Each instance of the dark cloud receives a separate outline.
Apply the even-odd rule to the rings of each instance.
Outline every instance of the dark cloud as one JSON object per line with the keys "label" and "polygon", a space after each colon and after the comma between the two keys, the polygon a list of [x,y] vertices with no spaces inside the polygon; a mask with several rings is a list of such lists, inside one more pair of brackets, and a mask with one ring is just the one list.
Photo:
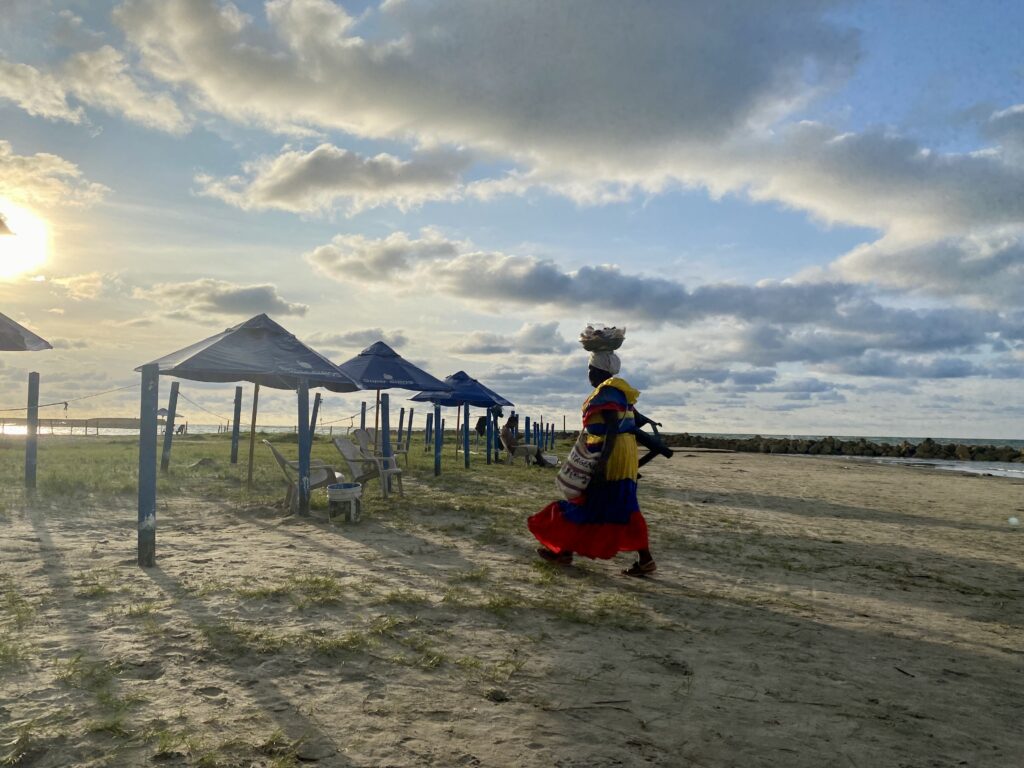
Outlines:
{"label": "dark cloud", "polygon": [[303,304],[288,302],[279,295],[275,286],[270,284],[240,285],[210,278],[204,278],[193,282],[157,284],[147,289],[137,288],[134,293],[135,298],[153,302],[167,309],[166,317],[189,320],[201,315],[246,316],[262,313],[303,316],[309,308]]}
{"label": "dark cloud", "polygon": [[311,345],[317,347],[321,346],[330,347],[353,348],[358,347],[360,351],[378,341],[382,341],[395,349],[399,349],[408,343],[408,338],[403,332],[395,330],[386,331],[379,327],[335,333],[329,332],[316,332],[304,340]]}

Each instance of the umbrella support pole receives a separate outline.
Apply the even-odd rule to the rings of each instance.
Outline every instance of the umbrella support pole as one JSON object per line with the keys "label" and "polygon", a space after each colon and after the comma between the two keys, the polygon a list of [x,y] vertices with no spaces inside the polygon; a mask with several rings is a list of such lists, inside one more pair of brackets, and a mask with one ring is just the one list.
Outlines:
{"label": "umbrella support pole", "polygon": [[251,491],[253,482],[254,455],[256,434],[258,403],[260,384],[254,383],[249,442],[248,468],[247,477],[247,488]]}
{"label": "umbrella support pole", "polygon": [[171,385],[167,409],[167,414],[165,418],[165,429],[160,467],[161,473],[167,473],[169,470],[176,413],[176,409],[179,387],[179,381],[173,381]]}

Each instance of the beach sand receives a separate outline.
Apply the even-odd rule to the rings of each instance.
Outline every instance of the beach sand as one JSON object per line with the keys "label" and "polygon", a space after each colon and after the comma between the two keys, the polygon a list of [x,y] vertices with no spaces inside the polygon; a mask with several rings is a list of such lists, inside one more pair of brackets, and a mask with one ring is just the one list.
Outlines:
{"label": "beach sand", "polygon": [[131,497],[102,503],[9,502],[0,524],[0,583],[4,608],[0,652],[0,760],[24,766],[177,765],[238,766],[793,766],[1018,768],[1024,759],[1024,533],[1005,522],[1024,511],[1024,485],[1018,481],[822,459],[685,450],[645,468],[640,493],[660,571],[650,580],[620,577],[628,556],[565,568],[537,563],[524,518],[553,497],[552,472],[499,466],[447,471],[441,480],[409,472],[405,498],[379,502],[359,525],[285,517],[277,509],[179,495],[159,502],[158,568],[135,567],[135,510]]}

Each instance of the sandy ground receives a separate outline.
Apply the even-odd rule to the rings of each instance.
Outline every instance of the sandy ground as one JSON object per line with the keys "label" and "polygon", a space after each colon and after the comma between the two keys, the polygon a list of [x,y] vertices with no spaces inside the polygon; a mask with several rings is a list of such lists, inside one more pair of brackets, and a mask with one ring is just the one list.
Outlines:
{"label": "sandy ground", "polygon": [[1009,529],[1006,517],[1024,511],[1024,483],[823,459],[687,451],[648,467],[640,491],[660,569],[654,578],[633,581],[618,575],[628,558],[561,569],[536,563],[523,519],[550,497],[550,473],[511,486],[500,467],[475,469],[457,493],[411,476],[406,494],[355,525],[282,517],[278,511],[179,498],[160,503],[157,569],[135,567],[134,509],[129,500],[72,509],[9,507],[0,523],[0,574],[4,607],[0,710],[0,763],[32,766],[110,765],[543,766],[1020,767],[1024,762],[1024,531]]}

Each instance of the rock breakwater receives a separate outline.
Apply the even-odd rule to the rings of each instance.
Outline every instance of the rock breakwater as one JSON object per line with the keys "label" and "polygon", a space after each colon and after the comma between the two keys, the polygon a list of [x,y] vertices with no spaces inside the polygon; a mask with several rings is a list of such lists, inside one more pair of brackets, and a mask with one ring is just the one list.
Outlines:
{"label": "rock breakwater", "polygon": [[957,461],[986,461],[1024,463],[1024,451],[1010,446],[982,445],[971,445],[960,443],[939,443],[928,437],[916,444],[905,441],[896,444],[871,442],[865,439],[845,440],[832,437],[814,438],[790,438],[753,436],[748,438],[714,437],[684,433],[673,435],[662,435],[665,442],[672,447],[710,448],[743,452],[819,455],[836,455],[950,460]]}

